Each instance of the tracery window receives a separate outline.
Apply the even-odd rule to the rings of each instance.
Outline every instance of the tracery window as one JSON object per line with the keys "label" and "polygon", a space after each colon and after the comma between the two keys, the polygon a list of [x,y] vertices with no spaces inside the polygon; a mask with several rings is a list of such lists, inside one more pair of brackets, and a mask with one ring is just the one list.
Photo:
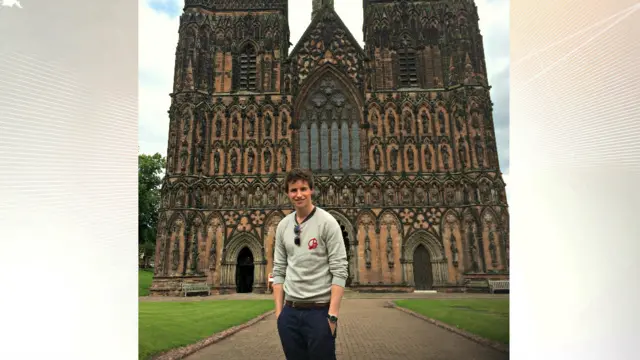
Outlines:
{"label": "tracery window", "polygon": [[342,87],[337,79],[330,77],[322,79],[315,88],[311,90],[301,113],[299,136],[300,152],[300,167],[318,171],[325,171],[340,172],[360,169],[360,133],[358,113],[354,101]]}

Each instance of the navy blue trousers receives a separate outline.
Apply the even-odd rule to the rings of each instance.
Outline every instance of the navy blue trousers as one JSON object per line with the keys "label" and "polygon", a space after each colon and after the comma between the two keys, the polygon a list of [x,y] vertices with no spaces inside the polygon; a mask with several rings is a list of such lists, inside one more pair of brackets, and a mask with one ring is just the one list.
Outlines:
{"label": "navy blue trousers", "polygon": [[[285,305],[277,320],[277,327],[284,352],[287,360],[335,360],[335,337],[332,333],[328,320],[328,308],[319,308],[305,309],[295,308]],[[337,327],[335,333],[337,336]]]}

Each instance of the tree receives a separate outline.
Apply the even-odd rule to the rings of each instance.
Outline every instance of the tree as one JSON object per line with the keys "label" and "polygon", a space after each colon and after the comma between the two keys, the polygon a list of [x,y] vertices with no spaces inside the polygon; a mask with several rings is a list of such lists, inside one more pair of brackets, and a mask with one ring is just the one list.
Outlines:
{"label": "tree", "polygon": [[162,182],[162,174],[165,167],[165,158],[158,153],[153,155],[139,154],[139,171],[138,175],[139,187],[139,250],[139,254],[144,256],[144,267],[148,267],[155,253],[155,243],[157,228],[158,214],[160,206],[160,189]]}

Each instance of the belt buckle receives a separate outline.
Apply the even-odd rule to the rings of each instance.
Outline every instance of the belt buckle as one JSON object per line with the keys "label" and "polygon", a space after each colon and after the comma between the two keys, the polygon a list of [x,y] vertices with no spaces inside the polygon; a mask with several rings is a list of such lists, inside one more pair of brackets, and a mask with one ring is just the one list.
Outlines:
{"label": "belt buckle", "polygon": [[299,308],[304,304],[297,301],[292,301],[292,307],[295,308]]}

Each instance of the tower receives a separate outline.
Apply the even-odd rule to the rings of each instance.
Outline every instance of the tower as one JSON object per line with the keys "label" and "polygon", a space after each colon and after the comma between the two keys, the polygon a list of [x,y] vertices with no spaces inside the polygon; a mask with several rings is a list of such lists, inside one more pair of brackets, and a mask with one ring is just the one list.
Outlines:
{"label": "tower", "polygon": [[315,203],[332,213],[341,225],[349,260],[349,287],[360,290],[402,290],[460,287],[468,277],[508,277],[508,215],[505,192],[498,163],[482,44],[474,1],[451,1],[363,0],[365,48],[357,42],[333,8],[333,0],[313,0],[311,24],[289,53],[288,1],[246,0],[242,1],[188,0],[181,17],[171,106],[167,164],[159,220],[155,276],[151,291],[157,295],[178,292],[181,282],[207,282],[217,292],[264,291],[272,262],[276,225],[292,209],[281,189],[284,174],[293,167],[311,168],[316,176]]}

